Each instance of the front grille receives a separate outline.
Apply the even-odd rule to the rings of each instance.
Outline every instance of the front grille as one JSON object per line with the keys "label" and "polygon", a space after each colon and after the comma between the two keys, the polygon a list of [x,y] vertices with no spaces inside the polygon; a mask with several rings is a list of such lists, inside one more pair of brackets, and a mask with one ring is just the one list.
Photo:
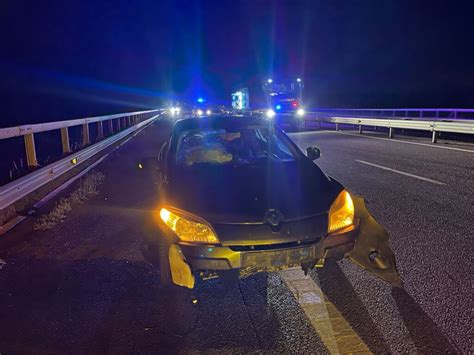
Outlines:
{"label": "front grille", "polygon": [[272,269],[274,268],[294,266],[306,262],[314,261],[317,257],[316,252],[316,247],[310,247],[296,248],[271,251],[251,252],[243,253],[241,259],[242,267],[245,268]]}
{"label": "front grille", "polygon": [[319,237],[318,239],[298,241],[293,242],[273,244],[269,244],[246,246],[240,246],[242,245],[234,246],[229,246],[230,249],[234,251],[260,251],[280,249],[292,248],[315,244],[321,240]]}
{"label": "front grille", "polygon": [[276,246],[276,248],[299,246],[296,244],[290,244],[299,242],[304,243],[317,241],[325,236],[327,231],[327,213],[297,220],[283,222],[278,230],[273,230],[269,224],[214,224],[213,226],[222,244],[234,248],[237,246],[254,246],[255,250],[259,250],[256,248],[262,246],[263,250],[273,249],[272,245],[281,244],[281,246]]}

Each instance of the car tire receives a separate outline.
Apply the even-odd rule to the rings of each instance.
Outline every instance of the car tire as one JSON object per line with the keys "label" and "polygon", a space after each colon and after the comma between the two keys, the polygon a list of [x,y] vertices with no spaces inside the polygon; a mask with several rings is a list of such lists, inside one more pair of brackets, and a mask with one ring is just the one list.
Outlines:
{"label": "car tire", "polygon": [[189,334],[192,330],[197,322],[198,312],[197,298],[195,296],[195,290],[174,284],[172,279],[169,258],[169,243],[163,242],[158,244],[160,282],[162,289],[162,305],[164,312],[165,322],[166,326],[171,334],[176,337],[181,338]]}
{"label": "car tire", "polygon": [[164,237],[157,232],[152,222],[143,224],[143,239],[141,245],[141,251],[144,258],[147,261],[159,270],[160,281],[160,285],[167,286],[172,284],[171,272],[169,263],[168,252],[170,244]]}
{"label": "car tire", "polygon": [[158,261],[158,265],[160,276],[160,284],[166,287],[172,285],[174,285],[172,279],[170,266],[169,259],[169,244],[163,241],[157,243],[158,258],[157,256]]}
{"label": "car tire", "polygon": [[156,301],[162,310],[163,314],[163,331],[166,335],[166,341],[172,344],[182,340],[194,327],[197,321],[198,313],[198,307],[197,300],[194,289],[191,289],[173,284],[168,256],[169,244],[164,239],[159,236],[155,236],[154,242],[144,241],[142,248],[142,252],[146,260],[159,269],[159,285],[156,297]]}
{"label": "car tire", "polygon": [[171,336],[182,340],[183,337],[188,335],[195,327],[198,320],[199,310],[199,304],[194,294],[194,290],[184,287],[171,284],[160,287],[157,303],[159,302],[163,311],[165,329]]}

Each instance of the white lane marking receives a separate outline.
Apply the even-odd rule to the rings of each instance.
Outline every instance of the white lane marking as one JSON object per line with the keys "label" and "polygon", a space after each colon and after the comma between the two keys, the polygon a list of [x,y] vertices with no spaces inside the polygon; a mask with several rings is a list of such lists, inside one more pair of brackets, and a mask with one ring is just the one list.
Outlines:
{"label": "white lane marking", "polygon": [[358,353],[371,354],[370,350],[363,340],[359,337],[352,327],[347,322],[333,304],[325,297],[323,292],[311,277],[305,276],[301,268],[293,268],[280,271],[280,275],[300,305],[324,344],[331,354],[339,354]]}
{"label": "white lane marking", "polygon": [[[279,273],[287,286],[293,294],[308,318],[324,344],[331,354],[340,354],[329,317],[329,315],[323,299],[322,291],[318,288],[312,279],[304,274],[300,268],[287,269]],[[313,303],[309,301],[313,299]]]}
{"label": "white lane marking", "polygon": [[367,165],[379,168],[385,170],[400,174],[406,176],[429,182],[440,185],[448,185],[445,183],[441,182],[427,178],[417,175],[405,172],[387,167],[380,165],[368,162],[361,160],[354,160],[357,162]]}
{"label": "white lane marking", "polygon": [[403,143],[407,144],[418,145],[434,148],[449,150],[459,151],[463,152],[474,153],[474,150],[465,149],[452,147],[448,147],[437,144],[430,144],[414,142],[399,140],[391,138],[376,137],[358,134],[335,131],[323,130],[325,131],[318,131],[318,133],[336,133],[340,134],[353,136],[363,138],[368,138],[388,141],[391,142]]}

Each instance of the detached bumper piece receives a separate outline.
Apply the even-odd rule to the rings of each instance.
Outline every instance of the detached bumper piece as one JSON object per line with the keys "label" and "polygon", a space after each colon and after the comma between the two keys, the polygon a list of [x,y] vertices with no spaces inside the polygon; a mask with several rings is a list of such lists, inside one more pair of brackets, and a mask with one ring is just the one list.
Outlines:
{"label": "detached bumper piece", "polygon": [[389,245],[389,236],[383,227],[377,223],[367,210],[363,198],[353,196],[355,215],[358,221],[358,225],[356,229],[343,234],[305,242],[306,244],[289,246],[288,244],[273,245],[267,249],[263,246],[257,246],[250,250],[246,247],[240,246],[233,247],[221,246],[171,245],[170,250],[170,261],[173,280],[175,284],[193,288],[194,282],[193,271],[212,271],[217,273],[227,270],[238,270],[241,277],[245,277],[255,273],[276,271],[295,266],[302,266],[305,272],[315,266],[322,266],[325,258],[339,259],[343,257],[347,257],[358,266],[397,287],[402,287],[402,281],[397,270],[394,254]]}
{"label": "detached bumper piece", "polygon": [[346,256],[358,266],[366,270],[397,287],[402,287],[403,284],[396,267],[395,256],[389,245],[389,235],[382,226],[378,224],[374,218],[370,214],[366,208],[363,198],[353,196],[356,217],[360,220],[359,230],[354,247]]}

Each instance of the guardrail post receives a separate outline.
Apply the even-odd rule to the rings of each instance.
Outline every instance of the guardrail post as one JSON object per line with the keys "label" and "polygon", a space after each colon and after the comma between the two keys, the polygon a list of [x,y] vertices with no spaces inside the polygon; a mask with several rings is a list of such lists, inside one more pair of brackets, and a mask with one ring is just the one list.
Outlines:
{"label": "guardrail post", "polygon": [[389,138],[393,138],[393,129],[391,126],[389,129]]}
{"label": "guardrail post", "polygon": [[34,134],[32,133],[30,134],[24,135],[24,139],[26,154],[28,168],[34,168],[38,166],[35,147]]}
{"label": "guardrail post", "polygon": [[336,123],[336,131],[339,131],[339,125],[340,124]]}
{"label": "guardrail post", "polygon": [[362,125],[359,125],[359,134],[362,134]]}
{"label": "guardrail post", "polygon": [[432,134],[432,143],[437,143],[438,133],[437,131],[433,131]]}
{"label": "guardrail post", "polygon": [[90,144],[89,126],[88,123],[86,123],[82,125],[82,146],[85,146]]}
{"label": "guardrail post", "polygon": [[98,132],[97,137],[99,140],[103,139],[104,136],[103,125],[102,121],[98,121],[97,124],[97,130]]}
{"label": "guardrail post", "polygon": [[117,131],[120,131],[121,129],[121,118],[117,118],[116,122],[117,120]]}
{"label": "guardrail post", "polygon": [[69,136],[68,129],[68,127],[64,127],[60,129],[61,133],[62,150],[64,155],[65,155],[71,152]]}
{"label": "guardrail post", "polygon": [[108,126],[109,134],[113,134],[114,130],[113,125],[113,120],[111,119],[106,122],[108,122]]}

